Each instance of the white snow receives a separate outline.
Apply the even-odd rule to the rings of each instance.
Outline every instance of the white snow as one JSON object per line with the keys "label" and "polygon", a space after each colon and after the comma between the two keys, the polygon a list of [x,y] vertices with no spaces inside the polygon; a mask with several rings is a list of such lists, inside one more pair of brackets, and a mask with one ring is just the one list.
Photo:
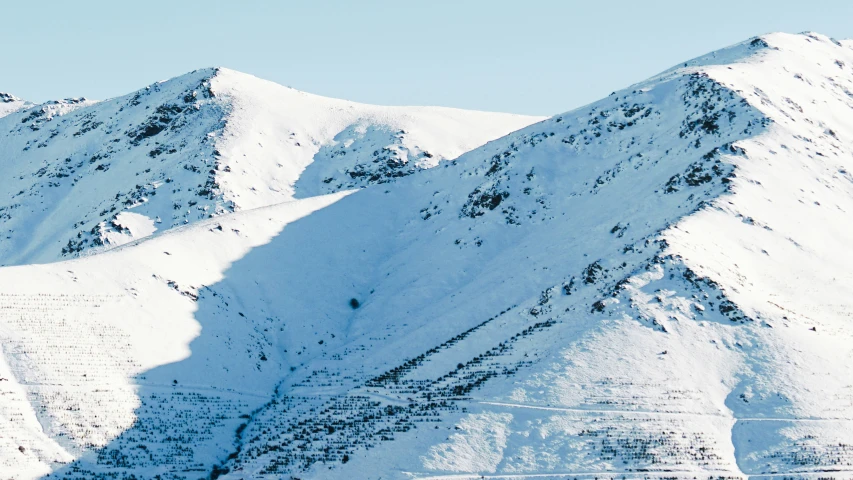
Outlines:
{"label": "white snow", "polygon": [[125,244],[137,239],[149,236],[156,231],[155,220],[143,215],[129,211],[121,211],[111,223],[113,229],[107,232],[105,236],[105,243],[112,246],[116,246]]}
{"label": "white snow", "polygon": [[[484,143],[534,119],[441,109],[373,107],[311,96],[227,70],[203,71],[151,87],[139,95],[153,110],[195,90],[178,114],[164,108],[172,127],[130,145],[149,124],[144,109],[122,120],[122,138],[104,170],[75,170],[87,195],[55,196],[37,181],[26,205],[71,198],[62,215],[27,219],[28,233],[2,253],[7,264],[48,257],[50,232],[69,233],[54,220],[86,204],[107,237],[128,227],[132,242],[92,255],[56,263],[0,267],[0,477],[143,478],[563,478],[848,477],[853,470],[853,333],[851,329],[853,172],[853,43],[810,34],[769,34],[697,59],[594,103]],[[26,131],[14,130],[0,140],[2,158],[28,165],[34,154],[22,150]],[[115,181],[151,186],[117,198],[88,177],[114,172]],[[133,96],[73,110],[56,121],[96,108],[115,116],[132,110]],[[44,152],[83,152],[83,117],[75,118],[68,145]],[[210,177],[213,196],[196,195]],[[166,153],[149,156],[157,141]]]}
{"label": "white snow", "polygon": [[431,447],[426,458],[422,458],[426,469],[456,472],[469,472],[473,471],[494,473],[502,459],[502,454],[507,444],[507,438],[510,431],[507,427],[514,417],[507,413],[497,414],[489,412],[466,417],[459,424],[461,433],[455,433],[450,436],[448,442]]}

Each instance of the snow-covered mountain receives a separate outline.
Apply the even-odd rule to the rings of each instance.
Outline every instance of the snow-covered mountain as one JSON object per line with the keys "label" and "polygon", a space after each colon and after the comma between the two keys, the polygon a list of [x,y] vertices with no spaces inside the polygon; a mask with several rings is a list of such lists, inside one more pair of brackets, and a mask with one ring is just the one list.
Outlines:
{"label": "snow-covered mountain", "polygon": [[152,85],[125,97],[99,102],[71,99],[32,106],[10,96],[5,118],[0,118],[0,156],[4,173],[0,183],[0,264],[18,264],[53,261],[123,244],[162,230],[241,209],[256,208],[304,196],[386,182],[436,164],[531,123],[540,118],[440,108],[372,106],[314,96],[226,69],[205,69]]}
{"label": "snow-covered mountain", "polygon": [[8,115],[23,108],[26,108],[33,105],[11,94],[3,92],[0,92],[0,117]]}
{"label": "snow-covered mountain", "polygon": [[[591,105],[550,118],[405,178],[364,159],[384,156],[381,144],[408,160],[433,165],[423,153],[453,157],[409,136],[348,119],[327,130],[301,168],[285,164],[273,191],[270,165],[259,149],[286,149],[305,138],[264,129],[274,114],[224,87],[207,99],[234,98],[227,122],[214,137],[220,169],[245,175],[217,177],[220,200],[242,206],[220,212],[96,255],[44,265],[20,265],[0,269],[0,472],[12,478],[395,478],[848,478],[853,472],[853,334],[848,317],[853,308],[853,227],[853,44],[814,34],[770,34],[693,60]],[[172,180],[167,189],[198,188],[190,177]],[[200,113],[181,128],[205,130]]]}

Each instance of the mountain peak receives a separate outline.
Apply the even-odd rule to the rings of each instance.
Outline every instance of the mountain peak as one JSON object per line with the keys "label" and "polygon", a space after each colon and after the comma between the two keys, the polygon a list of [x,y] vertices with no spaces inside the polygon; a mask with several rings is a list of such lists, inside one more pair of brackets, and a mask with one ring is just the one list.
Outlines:
{"label": "mountain peak", "polygon": [[[8,152],[4,170],[12,174],[0,180],[0,212],[14,208],[16,215],[0,215],[0,224],[7,234],[0,246],[0,264],[50,261],[116,246],[152,233],[239,210],[271,205],[320,192],[327,193],[390,181],[434,165],[535,121],[537,117],[429,108],[378,107],[305,94],[234,70],[208,67],[147,86],[128,95],[99,102],[78,98],[33,105],[13,99],[0,123],[0,150]],[[127,224],[130,211],[149,227]],[[38,227],[44,234],[37,238],[26,233]]]}
{"label": "mountain peak", "polygon": [[17,101],[21,101],[22,100],[8,93],[2,92],[0,92],[0,103],[9,103]]}

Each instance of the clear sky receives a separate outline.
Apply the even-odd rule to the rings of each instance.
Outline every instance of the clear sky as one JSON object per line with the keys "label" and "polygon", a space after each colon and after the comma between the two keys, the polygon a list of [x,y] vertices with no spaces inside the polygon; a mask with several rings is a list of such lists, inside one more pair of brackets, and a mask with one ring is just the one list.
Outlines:
{"label": "clear sky", "polygon": [[0,0],[0,89],[34,101],[77,96],[102,99],[129,93],[147,84],[202,67],[225,66],[312,93],[377,104],[432,105],[533,114],[555,114],[586,104],[688,59],[762,33],[814,31],[838,38],[853,38],[853,0],[709,0],[700,2],[660,0],[515,0],[276,1],[114,0]]}

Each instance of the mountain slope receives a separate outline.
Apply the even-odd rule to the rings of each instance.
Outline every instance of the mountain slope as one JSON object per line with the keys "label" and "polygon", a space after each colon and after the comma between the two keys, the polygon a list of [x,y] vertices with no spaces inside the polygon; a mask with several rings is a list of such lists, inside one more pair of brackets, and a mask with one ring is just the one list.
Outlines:
{"label": "mountain slope", "polygon": [[[853,44],[814,34],[772,34],[708,55],[592,104],[523,129],[435,167],[383,185],[298,199],[207,219],[97,255],[61,263],[0,268],[3,412],[0,458],[7,476],[32,477],[52,470],[50,478],[669,478],[728,477],[846,478],[852,470],[850,378],[851,236],[846,220],[853,206],[853,179],[848,172],[853,145]],[[352,129],[339,138],[374,140],[370,129]]]}
{"label": "mountain slope", "polygon": [[[5,174],[0,183],[0,228],[4,241],[0,246],[0,264],[38,263],[76,256],[93,249],[102,250],[163,230],[240,209],[268,205],[292,199],[296,190],[331,192],[386,181],[436,164],[539,119],[533,117],[424,107],[377,107],[310,95],[226,69],[205,69],[152,85],[131,95],[97,103],[78,98],[36,106],[17,105],[17,111],[0,119],[0,156]],[[296,182],[316,157],[317,164],[307,172],[313,181]]]}

